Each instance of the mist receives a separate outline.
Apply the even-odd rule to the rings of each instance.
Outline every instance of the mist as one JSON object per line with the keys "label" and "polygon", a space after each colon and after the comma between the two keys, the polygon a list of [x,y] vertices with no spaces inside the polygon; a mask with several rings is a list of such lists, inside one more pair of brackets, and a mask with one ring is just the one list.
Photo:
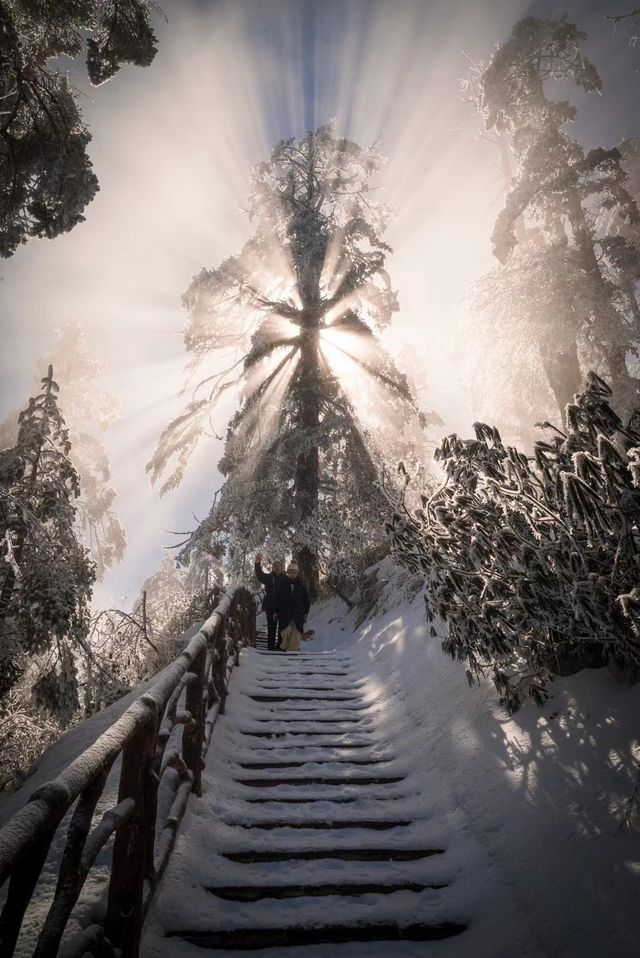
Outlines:
{"label": "mist", "polygon": [[[395,213],[387,237],[394,251],[388,266],[401,306],[385,338],[396,357],[409,347],[424,368],[423,403],[443,417],[445,431],[468,431],[472,419],[464,384],[460,380],[457,332],[466,286],[492,263],[489,237],[505,188],[491,146],[479,139],[480,119],[459,96],[458,78],[467,71],[467,57],[485,60],[521,16],[558,14],[553,4],[491,0],[432,2],[237,0],[233,2],[165,2],[157,23],[159,54],[148,69],[128,68],[96,91],[70,66],[76,85],[83,91],[84,115],[93,136],[90,152],[101,189],[80,226],[53,241],[32,241],[0,266],[3,340],[0,416],[24,405],[31,392],[36,359],[53,346],[55,330],[71,320],[83,323],[93,349],[107,364],[102,386],[117,394],[124,414],[106,437],[119,512],[128,535],[128,554],[95,589],[95,605],[130,605],[146,576],[158,568],[172,531],[187,532],[205,515],[221,479],[216,468],[223,444],[213,438],[201,444],[178,490],[160,498],[144,471],[162,430],[185,403],[183,328],[187,318],[179,300],[194,274],[236,252],[250,233],[245,201],[252,166],[268,156],[274,144],[336,118],[338,132],[366,146],[375,141],[388,160],[380,186],[383,200]],[[635,103],[640,56],[623,27],[614,30],[603,19],[608,4],[573,2],[566,11],[590,35],[588,49],[604,75],[605,97],[572,96],[579,110],[575,134],[586,144],[614,144],[630,132],[627,119]],[[235,400],[231,394],[213,415],[216,433],[223,435]]]}

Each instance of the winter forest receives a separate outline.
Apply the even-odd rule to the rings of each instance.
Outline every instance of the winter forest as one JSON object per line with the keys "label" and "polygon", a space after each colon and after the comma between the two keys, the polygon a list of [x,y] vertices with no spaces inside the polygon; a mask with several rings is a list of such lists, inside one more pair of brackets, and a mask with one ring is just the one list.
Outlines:
{"label": "winter forest", "polygon": [[[177,727],[194,755],[194,664],[168,700],[167,752],[158,767],[194,792],[175,820],[168,869],[138,938],[59,954],[190,956],[204,949],[276,955],[437,955],[423,941],[452,936],[451,956],[635,956],[640,848],[640,60],[640,10],[622,0],[170,0],[0,0],[0,826],[115,722],[139,695],[172,670],[188,642],[220,607],[240,672],[231,676],[208,646],[209,692],[221,715],[201,774],[170,748]],[[395,759],[420,769],[416,793],[431,794],[447,838],[418,829],[416,841],[455,846],[459,809],[474,823],[448,868],[428,879],[417,865],[398,867],[406,883],[388,888],[377,925],[370,920],[384,886],[375,844],[350,897],[306,865],[293,866],[292,882],[337,902],[331,930],[302,905],[272,916],[256,894],[220,905],[251,917],[213,932],[196,909],[170,932],[183,870],[209,840],[192,802],[238,812],[224,779],[250,715],[236,703],[275,691],[276,665],[295,686],[296,663],[326,662],[319,688],[300,677],[300,695],[335,694],[338,718],[354,690],[404,744]],[[277,562],[296,565],[311,606],[300,656],[270,656],[268,571]],[[304,771],[330,763],[317,781],[326,789],[345,749],[362,749],[360,765],[392,761],[342,728],[314,744],[306,716],[299,730],[275,729]],[[0,955],[32,954],[35,917],[19,927],[37,878],[19,909],[13,871],[0,926]],[[290,813],[300,831],[320,828],[311,806],[293,802],[282,779],[267,828]],[[95,825],[118,869],[118,836],[139,813],[125,807],[122,788],[111,826]],[[63,930],[56,900],[33,955],[56,955]],[[392,829],[373,793],[362,806],[367,828]],[[281,769],[257,738],[242,768]],[[570,842],[553,881],[544,869],[558,851],[558,834]],[[437,910],[454,873],[462,890]],[[415,827],[422,808],[413,794],[405,815]],[[246,838],[238,855],[267,854]],[[84,859],[73,907],[93,862]]]}

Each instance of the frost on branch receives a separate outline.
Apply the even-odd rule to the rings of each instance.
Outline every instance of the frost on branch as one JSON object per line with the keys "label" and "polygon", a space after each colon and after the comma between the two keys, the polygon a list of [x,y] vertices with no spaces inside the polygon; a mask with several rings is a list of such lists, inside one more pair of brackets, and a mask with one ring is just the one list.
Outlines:
{"label": "frost on branch", "polygon": [[[637,147],[631,139],[615,148],[598,147],[587,152],[570,133],[577,109],[567,100],[554,98],[559,81],[563,93],[576,87],[589,93],[599,93],[602,85],[596,68],[585,55],[586,35],[563,17],[550,19],[527,17],[515,24],[511,36],[496,49],[486,67],[474,64],[466,95],[481,113],[485,129],[483,137],[494,144],[500,159],[507,195],[493,232],[493,251],[500,264],[475,285],[469,300],[469,319],[463,332],[463,351],[468,354],[475,415],[499,422],[520,443],[533,444],[528,429],[534,413],[562,417],[589,369],[606,370],[617,408],[627,414],[638,405],[638,380],[629,372],[637,362],[637,344],[640,333],[640,313],[636,284],[640,276]],[[475,361],[479,350],[484,362]]]}
{"label": "frost on branch", "polygon": [[55,237],[83,221],[83,210],[96,194],[99,185],[86,149],[91,137],[82,119],[75,88],[60,70],[65,58],[76,58],[87,42],[87,71],[94,86],[113,76],[125,61],[145,66],[155,58],[156,42],[150,23],[151,4],[144,0],[7,0],[0,5],[0,97],[3,105],[0,120],[0,256],[7,257],[31,237]]}
{"label": "frost on branch", "polygon": [[418,511],[407,508],[405,496],[387,495],[395,511],[387,527],[394,551],[403,563],[424,578],[428,620],[444,619],[450,629],[443,650],[465,665],[470,680],[490,675],[507,710],[514,711],[526,695],[539,703],[545,698],[550,675],[606,663],[634,678],[640,667],[640,604],[636,593],[640,563],[640,494],[637,489],[640,434],[633,424],[625,427],[609,404],[610,388],[593,373],[569,410],[566,434],[542,422],[550,436],[537,442],[533,459],[504,444],[496,428],[476,423],[476,439],[464,441],[454,434],[444,439],[436,453],[446,478],[434,493],[424,498]]}

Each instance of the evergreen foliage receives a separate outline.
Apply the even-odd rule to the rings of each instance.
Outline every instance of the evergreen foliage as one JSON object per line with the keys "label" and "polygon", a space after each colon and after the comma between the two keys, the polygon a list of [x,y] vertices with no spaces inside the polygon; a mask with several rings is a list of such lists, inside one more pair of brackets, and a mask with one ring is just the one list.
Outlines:
{"label": "evergreen foliage", "polygon": [[[99,387],[98,381],[104,371],[104,365],[89,348],[84,328],[78,323],[68,323],[57,331],[57,341],[53,349],[38,361],[37,385],[50,362],[54,367],[64,395],[64,414],[70,442],[69,457],[79,476],[80,494],[76,501],[76,531],[89,550],[95,565],[97,581],[101,580],[114,563],[123,560],[126,548],[126,535],[119,517],[113,507],[117,495],[112,485],[108,452],[100,438],[113,424],[120,415],[120,407],[114,395]],[[17,411],[0,424],[0,450],[15,445],[18,432],[18,415]]]}
{"label": "evergreen foliage", "polygon": [[[97,581],[101,579],[113,564],[122,560],[126,550],[126,535],[118,514],[114,510],[116,492],[112,485],[109,457],[101,437],[114,423],[121,414],[119,403],[112,393],[101,387],[98,382],[104,371],[104,365],[89,348],[85,331],[79,323],[67,323],[58,332],[58,339],[49,356],[63,391],[65,420],[68,428],[71,446],[69,456],[78,474],[80,485],[80,494],[76,502],[76,530],[88,549],[95,564]],[[41,359],[38,365],[43,374],[46,369],[46,359]]]}
{"label": "evergreen foliage", "polygon": [[[445,474],[442,483],[415,511],[408,508],[402,496],[386,493],[396,512],[387,527],[396,556],[425,581],[428,621],[444,620],[449,630],[442,649],[465,665],[470,684],[483,675],[490,675],[507,710],[515,711],[525,696],[543,702],[551,675],[607,662],[616,670],[637,678],[640,662],[640,591],[637,584],[640,565],[640,411],[626,427],[610,405],[611,389],[592,372],[584,389],[567,409],[567,432],[541,422],[549,437],[536,443],[534,458],[504,444],[496,428],[477,422],[474,440],[464,440],[453,434],[442,441],[436,454]],[[406,489],[410,474],[400,465]]]}
{"label": "evergreen foliage", "polygon": [[385,505],[372,489],[378,454],[335,367],[335,356],[352,362],[352,373],[383,389],[389,417],[397,420],[397,457],[406,424],[422,420],[410,388],[375,334],[390,322],[398,303],[384,265],[389,248],[382,238],[389,214],[372,199],[372,180],[383,162],[377,152],[336,136],[331,125],[296,139],[280,142],[269,160],[255,168],[248,211],[255,231],[240,253],[213,269],[204,269],[195,277],[183,299],[191,315],[184,342],[199,365],[212,357],[230,357],[225,369],[203,376],[185,413],[166,429],[148,468],[154,481],[169,468],[163,491],[178,485],[192,450],[209,426],[211,412],[221,395],[234,385],[241,389],[241,406],[229,424],[224,455],[218,467],[227,480],[208,518],[195,535],[198,542],[213,536],[233,542],[238,558],[259,545],[295,551],[312,593],[318,590],[318,562],[333,552],[326,516],[341,516],[345,542],[350,529],[375,536]]}
{"label": "evergreen foliage", "polygon": [[75,502],[80,492],[78,475],[69,458],[70,446],[68,431],[58,404],[58,388],[51,367],[42,382],[42,392],[31,400],[20,416],[16,447],[0,451],[0,695],[5,694],[23,670],[30,656],[66,639],[80,640],[86,632],[88,605],[95,576],[94,566],[74,530],[76,513]]}
{"label": "evergreen foliage", "polygon": [[151,3],[143,0],[0,0],[0,96],[3,104],[0,120],[0,255],[7,257],[31,237],[52,237],[69,230],[84,219],[82,212],[99,189],[86,149],[91,137],[82,120],[76,93],[68,79],[50,64],[62,57],[78,57],[86,41],[88,77],[95,86],[112,77],[124,62],[148,66],[156,53],[156,40],[150,23]]}

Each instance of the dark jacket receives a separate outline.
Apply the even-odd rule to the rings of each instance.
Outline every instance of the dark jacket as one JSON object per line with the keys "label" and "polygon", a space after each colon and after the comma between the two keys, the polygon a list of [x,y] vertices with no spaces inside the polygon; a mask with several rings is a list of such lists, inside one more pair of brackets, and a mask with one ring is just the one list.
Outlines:
{"label": "dark jacket", "polygon": [[273,572],[263,572],[260,562],[256,562],[254,566],[255,574],[257,578],[265,587],[265,594],[262,603],[262,609],[267,612],[275,612],[275,588],[276,580],[284,575],[283,574],[277,575]]}
{"label": "dark jacket", "polygon": [[279,626],[280,631],[286,628],[293,619],[300,633],[304,631],[304,620],[309,611],[310,603],[307,589],[303,581],[298,577],[292,580],[286,574],[277,577],[275,589],[275,610],[278,614]]}

